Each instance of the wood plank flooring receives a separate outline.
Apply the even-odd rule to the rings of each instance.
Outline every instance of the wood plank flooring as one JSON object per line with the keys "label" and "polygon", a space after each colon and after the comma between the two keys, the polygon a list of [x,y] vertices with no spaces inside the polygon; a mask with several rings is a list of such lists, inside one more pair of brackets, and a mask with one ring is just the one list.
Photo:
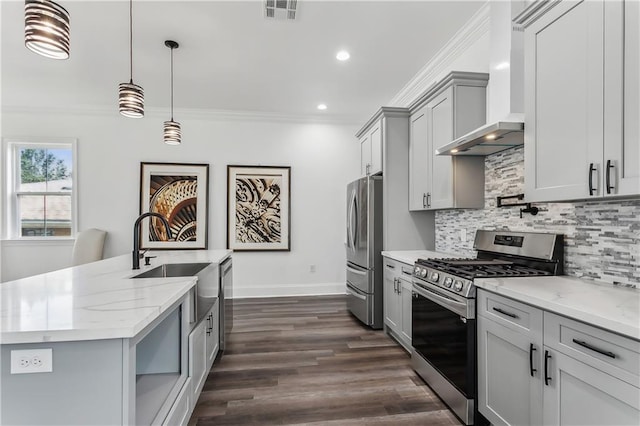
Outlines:
{"label": "wood plank flooring", "polygon": [[375,331],[363,326],[347,312],[345,295],[235,300],[234,307],[234,327],[224,355],[213,365],[188,425],[400,425],[461,425],[456,418],[411,369],[409,355],[382,331]]}

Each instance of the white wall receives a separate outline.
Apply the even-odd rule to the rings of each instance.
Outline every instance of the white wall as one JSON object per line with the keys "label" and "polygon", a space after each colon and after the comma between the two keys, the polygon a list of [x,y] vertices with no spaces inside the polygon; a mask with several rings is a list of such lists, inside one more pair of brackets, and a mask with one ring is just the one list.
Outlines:
{"label": "white wall", "polygon": [[[160,114],[149,114],[142,120],[127,119],[119,116],[115,108],[113,113],[101,114],[25,112],[2,112],[2,131],[4,137],[28,136],[39,137],[74,137],[78,139],[78,191],[79,230],[94,227],[108,231],[105,249],[105,257],[128,253],[132,250],[133,223],[139,212],[139,177],[140,161],[210,163],[209,226],[209,248],[226,248],[226,165],[231,164],[291,165],[291,252],[234,253],[234,282],[237,296],[253,296],[291,294],[317,294],[341,292],[344,287],[344,231],[345,189],[348,182],[359,176],[359,147],[354,136],[358,124],[305,123],[231,118],[221,119],[213,115],[186,118],[176,114],[183,127],[183,145],[175,147],[162,143],[162,122],[167,118]],[[71,247],[41,245],[25,247],[5,242],[2,249],[2,277],[4,281],[69,266]],[[316,273],[309,272],[311,264],[316,265]]]}

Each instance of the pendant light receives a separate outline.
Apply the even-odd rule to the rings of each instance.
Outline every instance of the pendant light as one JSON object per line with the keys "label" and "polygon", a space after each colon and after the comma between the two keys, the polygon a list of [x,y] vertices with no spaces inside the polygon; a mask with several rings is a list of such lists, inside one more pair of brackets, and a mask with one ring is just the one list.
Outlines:
{"label": "pendant light", "polygon": [[25,46],[32,51],[43,56],[54,59],[68,59],[70,50],[70,15],[63,7],[52,1],[48,0],[25,0]]}
{"label": "pendant light", "polygon": [[173,50],[179,47],[178,43],[172,40],[166,40],[164,44],[171,49],[171,117],[170,121],[164,121],[164,142],[169,145],[177,145],[181,144],[181,128],[180,123],[174,121],[173,114]]}
{"label": "pendant light", "polygon": [[130,0],[129,16],[130,30],[130,79],[129,83],[119,83],[119,110],[121,115],[131,118],[142,118],[144,115],[144,91],[142,87],[133,83],[132,74],[133,76],[133,59],[132,46],[133,42],[132,17],[132,0]]}

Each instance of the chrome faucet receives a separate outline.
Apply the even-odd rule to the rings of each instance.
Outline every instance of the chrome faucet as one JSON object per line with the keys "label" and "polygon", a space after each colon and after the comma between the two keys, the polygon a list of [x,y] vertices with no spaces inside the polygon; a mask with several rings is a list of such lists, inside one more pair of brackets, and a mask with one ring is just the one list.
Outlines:
{"label": "chrome faucet", "polygon": [[152,216],[159,218],[165,226],[167,233],[167,237],[171,240],[172,235],[169,223],[163,216],[158,213],[152,212],[147,212],[140,215],[136,220],[134,224],[133,247],[133,254],[132,252],[133,260],[133,270],[140,269],[140,258],[141,258],[139,246],[139,229],[140,223],[144,218]]}

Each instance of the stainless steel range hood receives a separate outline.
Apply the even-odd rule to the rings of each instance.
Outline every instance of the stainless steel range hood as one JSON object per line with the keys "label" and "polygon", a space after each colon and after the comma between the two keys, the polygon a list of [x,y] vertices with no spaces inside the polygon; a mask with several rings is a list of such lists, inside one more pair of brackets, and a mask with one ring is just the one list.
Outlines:
{"label": "stainless steel range hood", "polygon": [[473,131],[436,150],[436,155],[456,155],[479,156],[486,156],[492,154],[523,144],[524,124],[522,121],[501,121],[489,124]]}
{"label": "stainless steel range hood", "polygon": [[524,143],[524,37],[522,28],[512,23],[513,18],[519,14],[524,7],[524,2],[496,0],[490,0],[490,37],[489,68],[490,78],[488,88],[488,111],[487,124],[435,150],[437,155],[451,155],[484,156],[496,153]]}

